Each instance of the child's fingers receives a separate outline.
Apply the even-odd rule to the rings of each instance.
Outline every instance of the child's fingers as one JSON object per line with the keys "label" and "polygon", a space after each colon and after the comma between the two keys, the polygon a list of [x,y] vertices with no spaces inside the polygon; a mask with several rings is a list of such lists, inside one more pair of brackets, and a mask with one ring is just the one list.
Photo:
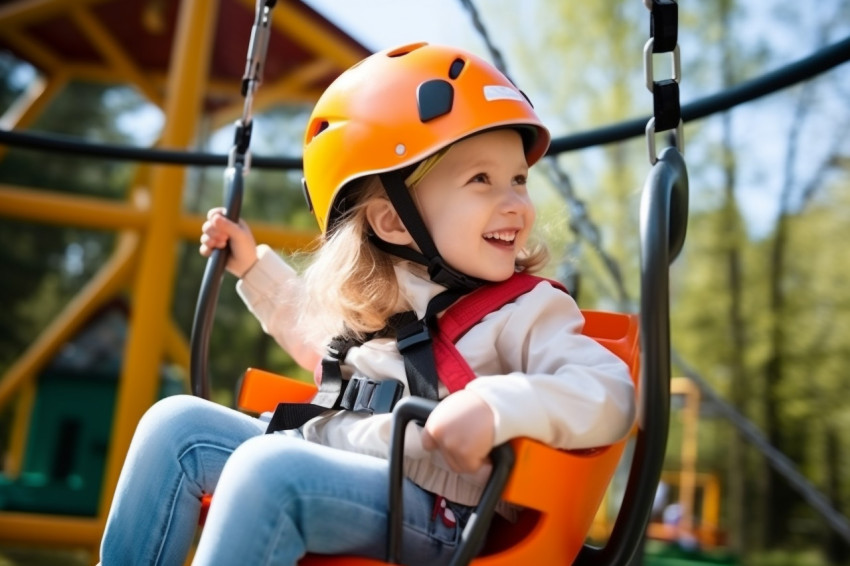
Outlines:
{"label": "child's fingers", "polygon": [[486,463],[486,456],[483,458],[467,449],[455,446],[453,447],[446,444],[433,436],[427,427],[422,429],[421,440],[422,446],[424,450],[429,452],[439,450],[444,460],[451,470],[457,473],[473,473]]}
{"label": "child's fingers", "polygon": [[210,246],[211,247],[224,247],[229,239],[229,236],[226,231],[222,230],[214,221],[207,221],[202,225],[201,242]]}
{"label": "child's fingers", "polygon": [[216,207],[211,209],[210,209],[207,214],[207,219],[212,219],[214,215],[215,216],[219,215],[221,216],[225,216],[226,214],[226,209],[223,207]]}
{"label": "child's fingers", "polygon": [[224,248],[226,244],[226,240],[212,238],[205,234],[202,234],[200,241],[201,242],[200,249],[200,254],[204,257],[208,257],[212,254],[212,250]]}
{"label": "child's fingers", "polygon": [[230,251],[226,269],[238,277],[242,277],[253,264],[257,261],[256,244],[247,223],[241,220],[237,224],[226,217],[224,208],[219,207],[210,210],[207,215],[207,220],[203,223],[202,228],[200,252],[202,256],[209,257],[213,249],[222,249],[229,245]]}

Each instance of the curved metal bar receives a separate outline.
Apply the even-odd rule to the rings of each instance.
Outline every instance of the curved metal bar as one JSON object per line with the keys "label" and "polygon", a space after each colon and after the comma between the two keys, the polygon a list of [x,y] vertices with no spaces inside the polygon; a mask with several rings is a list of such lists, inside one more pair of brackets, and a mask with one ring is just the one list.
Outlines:
{"label": "curved metal bar", "polygon": [[[685,122],[695,121],[751,101],[815,77],[850,60],[850,37],[846,37],[803,58],[722,91],[703,97],[681,107],[682,117]],[[167,163],[202,166],[226,165],[227,155],[143,148],[88,142],[62,135],[8,130],[0,128],[0,144],[30,149],[142,162]],[[584,132],[554,138],[546,154],[551,155],[614,143],[645,135],[645,126],[650,116],[642,116]],[[301,157],[274,157],[252,156],[253,168],[295,170],[301,169]]]}
{"label": "curved metal bar", "polygon": [[669,269],[669,265],[682,248],[686,232],[688,208],[688,179],[685,163],[680,153],[672,146],[663,150],[645,182],[641,203],[640,224],[641,250],[641,304],[640,308],[641,360],[641,374],[638,435],[624,498],[609,541],[601,549],[585,545],[576,561],[577,565],[611,566],[629,564],[644,538],[665,455],[669,427],[670,393]]}
{"label": "curved metal bar", "polygon": [[[401,548],[403,507],[402,489],[403,485],[403,456],[404,438],[408,422],[414,421],[424,424],[431,412],[438,405],[436,401],[419,397],[408,397],[401,400],[394,409],[390,448],[389,508],[387,546],[387,562],[399,565]],[[514,451],[510,444],[506,443],[494,448],[490,454],[493,468],[480,501],[467,523],[461,535],[461,540],[450,562],[450,566],[459,566],[468,564],[476,555],[484,541],[497,504],[510,476],[515,460]]]}
{"label": "curved metal bar", "polygon": [[[208,370],[209,344],[221,284],[229,254],[229,248],[214,250],[208,260],[202,280],[196,305],[191,333],[190,368],[191,385],[193,394],[204,399],[210,399],[210,378]],[[224,176],[226,216],[233,221],[238,221],[240,215],[244,189],[243,163],[238,160],[233,166],[226,168]]]}
{"label": "curved metal bar", "polygon": [[496,507],[506,486],[515,463],[515,454],[512,447],[508,442],[493,448],[490,453],[490,459],[492,463],[492,471],[484,490],[480,501],[475,510],[468,520],[461,535],[461,542],[450,562],[450,566],[465,566],[479,553],[486,539]]}

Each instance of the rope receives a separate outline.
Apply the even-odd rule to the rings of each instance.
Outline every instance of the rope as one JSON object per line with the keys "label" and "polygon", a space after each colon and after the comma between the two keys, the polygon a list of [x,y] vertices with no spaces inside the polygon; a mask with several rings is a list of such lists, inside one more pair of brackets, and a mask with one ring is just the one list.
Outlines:
{"label": "rope", "polygon": [[[695,121],[730,109],[810,79],[850,60],[850,35],[848,37],[818,50],[809,56],[717,93],[701,98],[681,107],[683,122]],[[649,116],[645,116],[573,135],[554,139],[549,149],[549,154],[555,154],[622,141],[644,135],[644,129]]]}
{"label": "rope", "polygon": [[[139,162],[208,167],[213,166],[224,167],[228,164],[229,154],[217,154],[202,152],[142,148],[124,145],[106,144],[82,141],[81,139],[63,135],[16,131],[0,129],[0,145],[29,149],[111,159]],[[302,169],[301,157],[280,157],[276,158],[252,156],[251,164],[253,168],[296,170]]]}
{"label": "rope", "polygon": [[[569,227],[579,242],[571,247],[571,253],[577,253],[581,241],[587,241],[601,258],[616,288],[616,293],[620,305],[628,306],[631,302],[620,268],[616,260],[606,252],[602,245],[602,232],[590,217],[585,203],[577,197],[571,178],[563,169],[550,151],[544,159],[546,173],[568,206]],[[484,41],[496,67],[510,79],[505,62],[499,49],[494,45],[472,0],[459,0],[469,13],[474,26]],[[571,268],[568,272],[568,277],[573,278],[577,275]],[[570,282],[572,288],[577,282]],[[575,288],[570,291],[576,293]]]}
{"label": "rope", "polygon": [[682,373],[698,386],[701,392],[737,430],[739,434],[757,449],[774,469],[782,475],[788,482],[827,522],[833,530],[843,538],[845,542],[850,543],[850,521],[833,507],[827,498],[799,472],[794,463],[767,440],[755,424],[754,424],[716,393],[703,377],[673,350],[672,355],[674,363],[682,369]]}
{"label": "rope", "polygon": [[[768,95],[803,81],[811,79],[850,60],[850,36],[833,44],[818,50],[811,55],[723,91],[701,98],[682,106],[682,117],[685,122],[695,121]],[[0,129],[0,145],[113,159],[192,166],[226,166],[228,155],[174,150],[161,150],[122,145],[111,145],[83,141],[77,138],[55,134],[41,134]],[[645,126],[649,115],[553,139],[547,155],[554,155],[627,140],[645,135]],[[252,168],[295,170],[301,169],[301,157],[266,157],[252,156]]]}
{"label": "rope", "polygon": [[473,25],[483,40],[494,64],[511,82],[514,82],[507,71],[507,66],[500,50],[495,45],[490,38],[489,34],[472,0],[460,0],[461,4],[470,14]]}

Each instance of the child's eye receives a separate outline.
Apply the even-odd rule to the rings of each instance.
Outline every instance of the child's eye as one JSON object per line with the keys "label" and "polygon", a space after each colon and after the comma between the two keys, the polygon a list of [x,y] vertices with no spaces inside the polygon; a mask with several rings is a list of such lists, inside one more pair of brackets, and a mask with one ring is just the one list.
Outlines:
{"label": "child's eye", "polygon": [[489,181],[489,176],[485,173],[479,173],[471,177],[469,182],[472,183],[488,183]]}
{"label": "child's eye", "polygon": [[526,185],[527,183],[527,176],[525,175],[517,175],[513,180],[513,184],[516,185]]}

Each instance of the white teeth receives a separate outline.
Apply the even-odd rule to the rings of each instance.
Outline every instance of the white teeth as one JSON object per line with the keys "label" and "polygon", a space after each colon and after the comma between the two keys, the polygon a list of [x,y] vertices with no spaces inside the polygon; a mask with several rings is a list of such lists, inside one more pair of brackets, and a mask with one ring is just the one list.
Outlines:
{"label": "white teeth", "polygon": [[516,237],[516,232],[512,231],[500,231],[498,232],[492,232],[484,234],[484,238],[489,239],[496,239],[507,242],[513,242]]}

